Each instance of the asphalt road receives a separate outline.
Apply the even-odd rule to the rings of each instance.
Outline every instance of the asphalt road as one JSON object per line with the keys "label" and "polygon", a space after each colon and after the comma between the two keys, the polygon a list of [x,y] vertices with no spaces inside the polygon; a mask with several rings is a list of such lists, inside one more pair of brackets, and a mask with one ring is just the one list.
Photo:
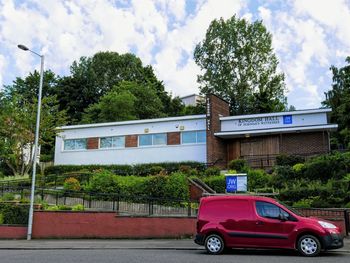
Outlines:
{"label": "asphalt road", "polygon": [[252,263],[256,262],[263,263],[286,263],[290,262],[297,263],[314,262],[321,263],[323,262],[328,263],[334,261],[338,263],[348,263],[350,259],[350,253],[333,252],[325,253],[316,258],[307,258],[301,257],[292,251],[262,251],[240,250],[233,250],[223,255],[215,256],[207,255],[204,250],[174,250],[130,249],[99,249],[91,250],[0,250],[0,263],[75,263],[79,262],[88,263],[109,263],[113,262],[120,263],[124,262],[129,263],[139,262],[146,263],[170,263],[174,262],[195,263],[218,262],[223,263],[227,262]]}

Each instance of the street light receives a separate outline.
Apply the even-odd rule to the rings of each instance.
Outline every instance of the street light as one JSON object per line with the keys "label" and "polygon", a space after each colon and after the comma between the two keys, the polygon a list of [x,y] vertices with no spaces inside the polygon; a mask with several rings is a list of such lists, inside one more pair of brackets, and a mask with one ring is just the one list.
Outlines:
{"label": "street light", "polygon": [[27,240],[31,240],[32,232],[33,216],[34,206],[35,186],[36,168],[36,164],[38,148],[39,133],[40,123],[41,102],[42,92],[43,81],[44,59],[44,55],[41,55],[31,50],[27,47],[23,45],[18,45],[18,48],[21,49],[25,51],[29,51],[34,54],[40,57],[41,59],[40,80],[38,96],[38,105],[36,121],[35,137],[34,150],[33,162],[32,175],[31,196],[30,199],[30,206],[28,222]]}

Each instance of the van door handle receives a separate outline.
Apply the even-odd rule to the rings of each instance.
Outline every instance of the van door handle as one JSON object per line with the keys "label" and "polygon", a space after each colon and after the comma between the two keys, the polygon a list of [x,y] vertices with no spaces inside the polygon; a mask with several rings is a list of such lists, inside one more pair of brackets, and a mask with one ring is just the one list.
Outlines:
{"label": "van door handle", "polygon": [[261,221],[256,221],[256,225],[262,225],[265,224]]}

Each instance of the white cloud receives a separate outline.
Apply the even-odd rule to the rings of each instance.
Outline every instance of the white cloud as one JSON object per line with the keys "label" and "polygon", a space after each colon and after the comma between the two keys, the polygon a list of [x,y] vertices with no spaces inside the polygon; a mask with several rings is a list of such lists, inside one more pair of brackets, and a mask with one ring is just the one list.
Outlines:
{"label": "white cloud", "polygon": [[5,64],[5,58],[4,56],[0,54],[0,92],[3,86],[3,82],[2,75],[6,73],[4,72]]}

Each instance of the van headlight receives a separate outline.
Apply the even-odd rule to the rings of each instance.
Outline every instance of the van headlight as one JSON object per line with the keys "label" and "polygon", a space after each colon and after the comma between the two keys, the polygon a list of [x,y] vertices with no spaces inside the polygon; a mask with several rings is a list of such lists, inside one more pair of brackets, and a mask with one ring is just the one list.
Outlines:
{"label": "van headlight", "polygon": [[324,228],[330,229],[334,229],[337,228],[335,225],[327,222],[322,221],[318,221],[319,224]]}

